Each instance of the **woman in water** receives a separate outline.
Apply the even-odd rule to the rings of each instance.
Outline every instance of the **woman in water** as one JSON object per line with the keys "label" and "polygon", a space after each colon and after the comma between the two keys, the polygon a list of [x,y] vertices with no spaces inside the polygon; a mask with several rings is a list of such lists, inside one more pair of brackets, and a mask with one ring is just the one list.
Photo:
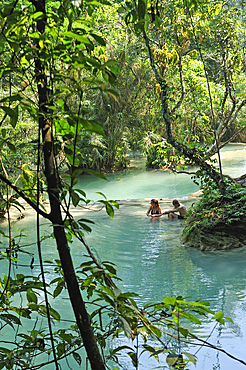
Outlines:
{"label": "woman in water", "polygon": [[161,210],[159,203],[157,199],[151,199],[151,204],[146,214],[148,214],[146,215],[152,218],[155,217],[160,217],[162,215]]}

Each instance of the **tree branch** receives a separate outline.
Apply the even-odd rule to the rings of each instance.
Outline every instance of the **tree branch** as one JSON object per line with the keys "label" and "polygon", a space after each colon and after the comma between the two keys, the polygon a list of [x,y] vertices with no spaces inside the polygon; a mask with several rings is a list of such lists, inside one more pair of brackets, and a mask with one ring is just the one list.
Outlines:
{"label": "tree branch", "polygon": [[23,200],[27,203],[38,213],[45,218],[51,220],[50,215],[41,210],[35,203],[31,201],[29,197],[27,197],[25,193],[19,189],[16,185],[12,184],[7,178],[0,174],[0,180],[11,187]]}
{"label": "tree branch", "polygon": [[184,81],[183,74],[182,62],[181,57],[182,59],[181,53],[179,53],[179,59],[178,63],[179,67],[180,80],[182,92],[181,91],[181,96],[178,102],[172,110],[171,113],[172,116],[175,112],[181,105],[185,97],[186,93]]}

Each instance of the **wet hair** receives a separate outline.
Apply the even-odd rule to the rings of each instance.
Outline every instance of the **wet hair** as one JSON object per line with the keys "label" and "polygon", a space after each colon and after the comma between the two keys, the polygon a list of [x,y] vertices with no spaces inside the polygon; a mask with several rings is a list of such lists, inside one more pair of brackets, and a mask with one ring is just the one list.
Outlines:
{"label": "wet hair", "polygon": [[172,203],[173,203],[174,206],[179,204],[179,201],[176,199],[174,199]]}
{"label": "wet hair", "polygon": [[159,203],[157,199],[151,199],[151,203],[155,203],[158,207],[159,205]]}

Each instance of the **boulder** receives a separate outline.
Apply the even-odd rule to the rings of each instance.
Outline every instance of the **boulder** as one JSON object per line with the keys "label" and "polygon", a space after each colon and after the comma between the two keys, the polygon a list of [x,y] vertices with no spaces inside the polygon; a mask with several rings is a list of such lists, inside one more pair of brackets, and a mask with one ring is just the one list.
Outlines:
{"label": "boulder", "polygon": [[232,225],[220,224],[212,225],[208,228],[200,228],[201,225],[192,227],[192,231],[188,232],[185,228],[181,237],[182,242],[188,246],[197,248],[203,251],[226,250],[238,248],[246,245],[246,231],[245,224],[246,220],[242,220],[242,221],[235,223]]}

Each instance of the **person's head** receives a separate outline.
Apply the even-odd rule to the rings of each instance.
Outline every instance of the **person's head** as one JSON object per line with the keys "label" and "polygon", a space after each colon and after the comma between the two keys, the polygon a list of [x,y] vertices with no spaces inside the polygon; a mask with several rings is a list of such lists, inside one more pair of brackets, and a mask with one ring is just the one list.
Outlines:
{"label": "person's head", "polygon": [[180,205],[178,200],[176,199],[174,199],[173,202],[172,202],[174,207],[176,208]]}
{"label": "person's head", "polygon": [[151,199],[151,205],[154,206],[159,206],[158,200],[156,199]]}

